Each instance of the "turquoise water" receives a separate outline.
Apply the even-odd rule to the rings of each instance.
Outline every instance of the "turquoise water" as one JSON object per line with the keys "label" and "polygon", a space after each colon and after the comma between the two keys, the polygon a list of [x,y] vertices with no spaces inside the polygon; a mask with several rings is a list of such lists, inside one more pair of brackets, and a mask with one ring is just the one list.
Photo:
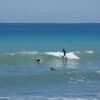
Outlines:
{"label": "turquoise water", "polygon": [[[100,24],[0,24],[0,100],[95,100],[93,99],[98,100],[100,99]],[[66,56],[65,60],[62,56],[63,56],[62,49],[65,48],[67,53],[66,52]],[[38,58],[41,59],[41,63],[36,61]],[[55,69],[54,71],[50,71],[51,67]]]}

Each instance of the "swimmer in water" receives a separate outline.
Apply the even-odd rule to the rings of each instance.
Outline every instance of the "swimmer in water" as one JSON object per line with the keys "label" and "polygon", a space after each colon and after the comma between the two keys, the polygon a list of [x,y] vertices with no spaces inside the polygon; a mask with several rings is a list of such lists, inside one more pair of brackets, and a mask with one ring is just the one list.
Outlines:
{"label": "swimmer in water", "polygon": [[42,62],[41,59],[36,59],[37,62]]}
{"label": "swimmer in water", "polygon": [[51,71],[57,71],[55,69],[51,67],[51,69],[50,67]]}

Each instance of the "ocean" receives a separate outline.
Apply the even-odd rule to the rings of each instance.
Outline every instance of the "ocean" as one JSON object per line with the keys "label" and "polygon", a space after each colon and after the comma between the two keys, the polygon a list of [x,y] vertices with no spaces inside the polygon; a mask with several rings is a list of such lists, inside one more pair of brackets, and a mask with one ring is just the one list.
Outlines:
{"label": "ocean", "polygon": [[[7,23],[1,23],[0,26],[0,100],[100,100],[100,25],[99,23],[93,24],[94,23],[89,23],[85,24],[85,23],[70,24],[44,23],[11,23],[13,24]],[[66,57],[63,57],[63,54],[62,49],[66,49]],[[36,60],[38,59],[42,60],[39,62]]]}

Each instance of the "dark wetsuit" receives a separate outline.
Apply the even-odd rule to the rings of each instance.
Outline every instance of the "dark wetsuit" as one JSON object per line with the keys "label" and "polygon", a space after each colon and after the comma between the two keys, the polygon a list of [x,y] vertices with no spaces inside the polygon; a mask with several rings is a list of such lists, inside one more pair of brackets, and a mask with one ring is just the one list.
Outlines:
{"label": "dark wetsuit", "polygon": [[55,71],[55,69],[51,67],[51,69],[50,67],[51,71]]}
{"label": "dark wetsuit", "polygon": [[66,52],[64,48],[62,51],[64,54],[64,56],[66,56]]}
{"label": "dark wetsuit", "polygon": [[38,62],[41,62],[41,60],[39,59],[35,60]]}

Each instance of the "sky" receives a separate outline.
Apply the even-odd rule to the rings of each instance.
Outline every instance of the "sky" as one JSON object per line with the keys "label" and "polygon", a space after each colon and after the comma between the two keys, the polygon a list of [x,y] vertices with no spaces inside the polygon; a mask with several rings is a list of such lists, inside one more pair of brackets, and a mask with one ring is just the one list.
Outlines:
{"label": "sky", "polygon": [[100,0],[0,0],[0,23],[100,23]]}

